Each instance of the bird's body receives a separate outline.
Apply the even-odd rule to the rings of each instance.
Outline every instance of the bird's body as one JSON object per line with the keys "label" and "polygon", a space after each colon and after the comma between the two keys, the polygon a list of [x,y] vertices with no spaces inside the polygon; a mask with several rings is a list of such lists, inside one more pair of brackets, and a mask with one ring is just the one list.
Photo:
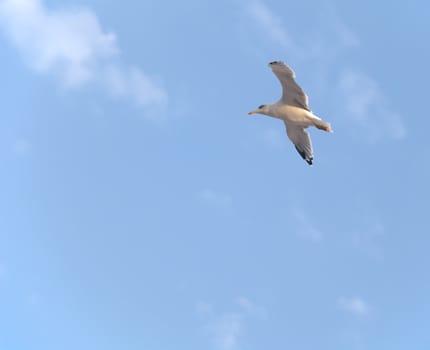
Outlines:
{"label": "bird's body", "polygon": [[314,126],[320,129],[328,132],[332,132],[330,124],[322,120],[317,116],[313,114],[308,105],[308,97],[296,82],[294,72],[285,63],[278,61],[274,61],[269,64],[273,71],[280,81],[283,88],[283,94],[281,98],[277,103],[273,104],[262,105],[256,110],[249,112],[249,114],[262,114],[283,120],[286,126],[287,135],[293,143],[297,151],[308,164],[312,165],[313,159],[313,150],[311,140],[309,134],[305,129],[310,126]]}
{"label": "bird's body", "polygon": [[304,127],[315,126],[321,121],[321,119],[308,110],[298,107],[281,103],[280,102],[270,105],[266,105],[268,112],[267,113],[261,113],[275,118],[283,120],[286,123]]}

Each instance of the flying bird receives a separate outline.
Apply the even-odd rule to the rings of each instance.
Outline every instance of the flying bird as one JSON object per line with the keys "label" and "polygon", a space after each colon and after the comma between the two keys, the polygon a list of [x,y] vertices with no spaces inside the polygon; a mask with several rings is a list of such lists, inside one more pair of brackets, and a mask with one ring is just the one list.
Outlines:
{"label": "flying bird", "polygon": [[269,66],[280,81],[283,90],[281,99],[277,102],[273,104],[265,104],[261,105],[255,110],[248,113],[249,115],[256,114],[261,114],[283,120],[286,127],[286,133],[300,155],[310,166],[313,162],[313,149],[309,133],[306,129],[310,126],[314,126],[319,129],[328,132],[332,132],[331,125],[312,113],[308,104],[308,97],[295,80],[295,73],[288,65],[281,61],[274,61],[269,63]]}

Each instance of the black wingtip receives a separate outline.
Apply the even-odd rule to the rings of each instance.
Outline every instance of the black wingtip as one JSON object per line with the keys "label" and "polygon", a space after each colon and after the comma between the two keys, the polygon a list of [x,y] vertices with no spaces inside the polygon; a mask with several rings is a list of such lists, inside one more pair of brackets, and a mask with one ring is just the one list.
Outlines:
{"label": "black wingtip", "polygon": [[273,61],[268,64],[270,65],[284,64],[286,64],[282,61]]}
{"label": "black wingtip", "polygon": [[309,165],[313,165],[313,157],[311,157],[307,158],[305,152],[301,150],[296,146],[295,147],[297,151],[300,155]]}

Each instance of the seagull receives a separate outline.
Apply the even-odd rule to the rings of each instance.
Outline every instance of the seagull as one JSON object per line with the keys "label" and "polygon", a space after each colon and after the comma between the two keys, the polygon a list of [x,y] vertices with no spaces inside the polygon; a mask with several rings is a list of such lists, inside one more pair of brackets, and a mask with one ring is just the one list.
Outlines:
{"label": "seagull", "polygon": [[265,104],[261,105],[255,110],[248,113],[249,115],[256,114],[261,114],[283,120],[286,127],[286,133],[300,155],[310,166],[313,162],[313,150],[309,132],[305,129],[310,126],[314,126],[319,129],[328,132],[332,132],[331,125],[312,113],[308,104],[308,97],[295,80],[295,73],[288,65],[281,61],[273,61],[268,64],[281,83],[283,91],[281,99],[277,102],[273,104]]}

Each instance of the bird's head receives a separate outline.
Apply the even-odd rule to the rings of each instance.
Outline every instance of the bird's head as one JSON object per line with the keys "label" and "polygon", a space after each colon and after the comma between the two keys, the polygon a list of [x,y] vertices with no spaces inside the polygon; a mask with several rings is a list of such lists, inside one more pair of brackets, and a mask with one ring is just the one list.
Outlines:
{"label": "bird's head", "polygon": [[257,109],[252,111],[248,112],[248,115],[259,114],[267,114],[268,112],[268,105],[260,105]]}

